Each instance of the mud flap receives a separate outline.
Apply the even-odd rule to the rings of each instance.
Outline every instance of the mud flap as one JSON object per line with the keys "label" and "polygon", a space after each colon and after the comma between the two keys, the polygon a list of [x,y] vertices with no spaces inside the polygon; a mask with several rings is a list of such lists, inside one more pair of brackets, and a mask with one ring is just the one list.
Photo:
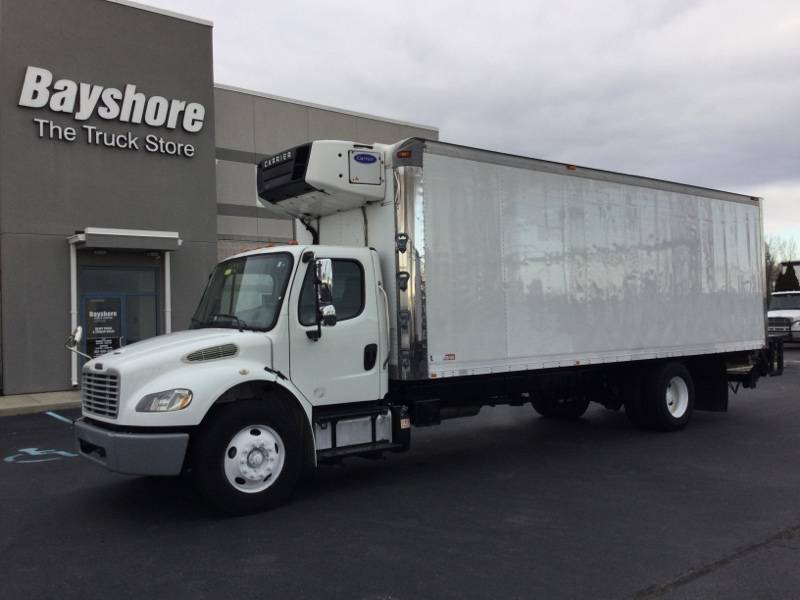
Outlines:
{"label": "mud flap", "polygon": [[710,357],[691,363],[690,368],[695,386],[695,410],[701,410],[719,412],[725,412],[728,408],[728,381],[727,366],[724,358]]}

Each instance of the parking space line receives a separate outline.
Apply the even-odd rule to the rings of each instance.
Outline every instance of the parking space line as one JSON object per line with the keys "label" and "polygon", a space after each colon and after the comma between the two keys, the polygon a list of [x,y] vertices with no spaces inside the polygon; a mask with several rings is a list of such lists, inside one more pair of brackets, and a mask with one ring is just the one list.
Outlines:
{"label": "parking space line", "polygon": [[51,417],[69,424],[71,425],[75,424],[73,420],[52,411],[49,411],[45,413],[45,414]]}

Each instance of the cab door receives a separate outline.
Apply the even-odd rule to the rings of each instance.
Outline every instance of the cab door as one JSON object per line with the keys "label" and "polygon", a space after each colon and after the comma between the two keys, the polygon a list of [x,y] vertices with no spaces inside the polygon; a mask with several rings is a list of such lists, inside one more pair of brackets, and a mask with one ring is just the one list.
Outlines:
{"label": "cab door", "polygon": [[371,252],[367,249],[321,247],[313,250],[315,259],[331,258],[333,266],[333,302],[338,319],[334,326],[322,327],[320,337],[316,341],[308,336],[308,332],[316,332],[316,293],[314,285],[314,260],[299,264],[289,301],[290,357],[290,376],[293,383],[313,405],[325,405],[375,400],[380,396],[379,322],[374,271]]}

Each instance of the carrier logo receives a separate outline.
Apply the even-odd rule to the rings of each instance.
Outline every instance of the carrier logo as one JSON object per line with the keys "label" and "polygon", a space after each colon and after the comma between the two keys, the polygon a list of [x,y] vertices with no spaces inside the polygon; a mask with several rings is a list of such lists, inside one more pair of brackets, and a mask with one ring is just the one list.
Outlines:
{"label": "carrier logo", "polygon": [[369,154],[364,153],[354,154],[353,158],[355,161],[364,164],[371,164],[376,162],[377,160],[376,156]]}
{"label": "carrier logo", "polygon": [[281,163],[291,160],[293,157],[293,152],[289,150],[278,154],[277,154],[263,161],[262,166],[263,169],[269,168]]}
{"label": "carrier logo", "polygon": [[36,108],[48,107],[53,112],[72,114],[75,121],[85,121],[96,115],[103,119],[138,124],[144,123],[152,127],[163,127],[172,131],[180,125],[187,133],[198,133],[204,125],[205,108],[202,104],[178,99],[170,99],[157,95],[148,97],[131,84],[125,85],[124,90],[65,79],[54,80],[52,71],[28,65],[18,104],[23,107]]}

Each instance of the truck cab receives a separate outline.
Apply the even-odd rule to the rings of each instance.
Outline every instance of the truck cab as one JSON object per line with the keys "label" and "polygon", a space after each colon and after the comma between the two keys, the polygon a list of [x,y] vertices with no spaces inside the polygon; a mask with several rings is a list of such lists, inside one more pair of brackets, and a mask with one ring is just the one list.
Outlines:
{"label": "truck cab", "polygon": [[[292,486],[278,484],[276,494],[262,494],[272,489],[271,481],[292,483],[304,464],[316,462],[316,451],[339,453],[355,446],[393,448],[391,408],[377,405],[387,392],[388,335],[386,298],[376,251],[369,248],[289,245],[266,248],[240,254],[219,263],[213,272],[188,330],[133,344],[87,362],[83,369],[83,419],[76,423],[81,454],[111,469],[128,474],[177,475],[195,459],[194,464],[225,465],[215,478],[212,468],[202,469],[201,486],[216,503],[237,512],[264,507],[263,495],[269,505],[284,496],[280,489]],[[326,415],[326,407],[349,406],[351,415]]]}

